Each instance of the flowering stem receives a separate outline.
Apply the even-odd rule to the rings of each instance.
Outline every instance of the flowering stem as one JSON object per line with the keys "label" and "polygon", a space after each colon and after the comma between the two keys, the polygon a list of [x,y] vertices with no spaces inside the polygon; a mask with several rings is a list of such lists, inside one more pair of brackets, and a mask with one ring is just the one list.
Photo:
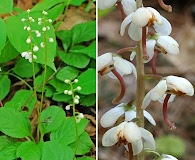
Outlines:
{"label": "flowering stem", "polygon": [[163,0],[158,0],[159,5],[165,10],[169,12],[172,12],[172,8],[171,5],[166,5]]}
{"label": "flowering stem", "polygon": [[[142,106],[142,102],[144,97],[145,91],[144,74],[145,74],[144,71],[143,54],[143,50],[142,46],[143,46],[142,40],[138,42],[136,56],[136,60],[137,78],[137,84],[136,101],[136,116],[138,120],[137,125],[143,128],[144,128],[144,119]],[[144,160],[144,155],[142,151],[136,158],[138,160]],[[137,8],[142,7],[143,2],[141,1],[143,0],[136,0]]]}
{"label": "flowering stem", "polygon": [[117,5],[121,13],[122,19],[123,20],[124,20],[126,16],[124,12],[123,7],[121,3],[121,0],[120,2],[116,2]]}
{"label": "flowering stem", "polygon": [[143,55],[143,59],[148,60],[149,58],[148,53],[147,55],[146,44],[146,26],[142,28],[142,41]]}
{"label": "flowering stem", "polygon": [[121,90],[120,95],[116,98],[113,99],[112,103],[115,104],[119,103],[120,100],[124,97],[126,89],[124,80],[120,74],[114,69],[111,70],[113,74],[117,77],[121,85]]}
{"label": "flowering stem", "polygon": [[176,129],[175,124],[171,122],[168,118],[167,113],[167,107],[168,101],[171,95],[172,94],[167,94],[164,100],[163,107],[163,114],[164,120],[166,124],[170,129],[171,130],[172,130]]}

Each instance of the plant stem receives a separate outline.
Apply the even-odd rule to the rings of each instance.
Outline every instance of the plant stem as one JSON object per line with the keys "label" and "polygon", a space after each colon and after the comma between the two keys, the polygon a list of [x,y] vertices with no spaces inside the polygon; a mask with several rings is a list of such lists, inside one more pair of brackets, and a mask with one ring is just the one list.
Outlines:
{"label": "plant stem", "polygon": [[[145,90],[144,75],[145,75],[144,71],[143,54],[142,40],[138,42],[137,49],[136,59],[137,77],[137,84],[136,101],[136,116],[138,120],[137,124],[139,124],[137,125],[144,128],[144,119],[142,106],[142,102],[144,98]],[[142,151],[138,156],[137,154],[136,160],[144,160],[144,155]],[[142,7],[142,0],[136,0],[137,8]]]}

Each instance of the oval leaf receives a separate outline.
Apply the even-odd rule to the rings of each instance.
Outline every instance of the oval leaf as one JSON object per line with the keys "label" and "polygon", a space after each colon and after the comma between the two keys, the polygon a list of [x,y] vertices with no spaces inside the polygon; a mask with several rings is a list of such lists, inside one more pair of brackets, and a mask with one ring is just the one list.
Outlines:
{"label": "oval leaf", "polygon": [[0,75],[0,100],[3,100],[9,92],[10,90],[10,86],[11,82],[8,76],[6,75]]}

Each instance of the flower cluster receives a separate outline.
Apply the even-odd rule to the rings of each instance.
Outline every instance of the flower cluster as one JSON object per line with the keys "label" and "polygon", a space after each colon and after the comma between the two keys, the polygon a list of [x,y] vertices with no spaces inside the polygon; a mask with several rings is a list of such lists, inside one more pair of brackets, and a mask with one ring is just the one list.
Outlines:
{"label": "flower cluster", "polygon": [[[28,18],[22,18],[21,21],[23,22],[27,22],[27,24],[25,24],[24,29],[25,30],[29,32],[29,37],[27,37],[26,42],[27,43],[34,47],[32,49],[28,51],[24,51],[23,54],[20,55],[23,57],[25,57],[25,59],[28,59],[31,64],[32,60],[33,59],[37,60],[37,56],[33,54],[39,50],[38,44],[37,46],[36,42],[35,37],[40,38],[47,30],[50,30],[50,28],[45,22],[53,23],[52,22],[52,20],[50,19],[47,20],[45,17],[48,13],[45,11],[42,12],[42,13],[44,17],[42,18],[38,18],[38,25],[42,25],[43,24],[42,30],[40,31],[36,29],[37,30],[32,29],[31,24],[32,23],[36,22],[36,20],[31,17],[30,14],[31,11],[28,8],[27,12],[28,14]],[[44,41],[40,43],[40,47],[44,48],[46,43],[46,42],[44,39]],[[50,43],[54,42],[54,39],[50,37],[46,37]],[[31,57],[27,56],[30,54],[24,54],[26,53],[30,53]],[[35,33],[35,36],[34,35]]]}
{"label": "flower cluster", "polygon": [[[170,75],[163,77],[156,72],[156,58],[158,54],[162,54],[179,55],[179,44],[170,35],[172,31],[172,27],[169,21],[164,17],[155,9],[151,7],[146,7],[135,0],[98,0],[98,7],[102,10],[112,7],[116,4],[122,13],[122,22],[120,28],[120,34],[122,37],[125,33],[126,29],[130,38],[136,42],[140,42],[134,47],[129,47],[121,49],[113,53],[108,52],[98,57],[98,72],[101,76],[106,74],[113,79],[118,79],[121,85],[121,92],[119,96],[113,100],[113,103],[119,103],[122,98],[123,98],[126,88],[124,84],[123,76],[133,73],[138,84],[137,85],[139,93],[143,90],[144,92],[144,80],[147,76],[159,80],[158,84],[146,94],[144,98],[140,98],[138,93],[135,101],[134,99],[127,103],[121,103],[108,111],[101,117],[100,122],[101,126],[105,128],[108,127],[112,127],[103,136],[102,141],[102,145],[108,147],[116,144],[119,146],[123,144],[130,153],[133,153],[133,156],[137,155],[145,149],[150,150],[158,155],[158,159],[165,160],[178,160],[174,157],[166,154],[160,154],[155,151],[155,142],[153,136],[150,132],[143,128],[143,124],[139,122],[143,120],[140,116],[145,117],[152,125],[157,125],[150,113],[145,110],[152,101],[158,101],[163,104],[163,117],[166,124],[170,129],[176,129],[175,125],[168,119],[167,112],[167,105],[174,100],[176,96],[182,96],[186,95],[190,96],[194,96],[194,86],[186,79],[181,77]],[[147,75],[144,73],[144,69],[138,65],[142,65],[151,61],[152,75]],[[160,6],[168,12],[172,12],[172,7],[168,5],[164,4],[163,0],[158,0]],[[126,59],[122,58],[122,53],[131,51],[130,57],[130,61]],[[136,68],[131,61],[133,61],[136,54],[140,56],[136,58]],[[137,101],[136,105],[133,104]],[[139,68],[139,71],[135,70]]]}

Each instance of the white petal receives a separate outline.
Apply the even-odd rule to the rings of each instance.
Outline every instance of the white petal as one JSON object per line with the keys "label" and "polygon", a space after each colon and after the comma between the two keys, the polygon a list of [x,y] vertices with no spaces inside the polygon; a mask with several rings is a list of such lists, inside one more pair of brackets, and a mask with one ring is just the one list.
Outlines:
{"label": "white petal", "polygon": [[168,54],[172,54],[175,55],[179,54],[179,45],[172,37],[168,36],[159,36],[157,42],[160,46],[164,48],[164,49]]}
{"label": "white petal", "polygon": [[153,89],[148,92],[144,98],[142,105],[143,110],[144,109],[148,106],[151,101],[151,100],[155,101],[159,99],[164,96],[164,95],[167,90],[166,80],[161,80]]}
{"label": "white petal", "polygon": [[[171,93],[170,99],[169,97],[168,103],[172,102],[175,98],[177,96],[172,94]],[[165,95],[161,98],[157,100],[161,103],[164,103],[164,100],[167,94],[163,94]]]}
{"label": "white petal", "polygon": [[178,160],[178,159],[170,155],[164,154],[162,154],[162,159],[160,160]]}
{"label": "white petal", "polygon": [[[115,133],[116,127],[114,127],[110,129],[103,135],[102,140],[102,145],[106,147],[114,145],[118,142],[118,138],[116,134],[113,135],[114,131]],[[112,134],[112,139],[111,137]]]}
{"label": "white petal", "polygon": [[130,65],[134,75],[137,80],[137,71],[135,66],[131,63],[128,64]]}
{"label": "white petal", "polygon": [[191,83],[186,79],[182,77],[172,76],[168,76],[167,78],[166,76],[167,85],[168,89],[174,89],[175,91],[179,91],[187,95],[192,96],[194,95],[194,89]]}
{"label": "white petal", "polygon": [[144,110],[143,112],[144,116],[149,122],[155,126],[156,124],[155,120],[153,118],[150,113]]}
{"label": "white petal", "polygon": [[122,103],[106,112],[101,118],[100,121],[101,126],[105,128],[108,127],[109,127],[115,124],[117,120],[121,115],[125,113],[125,111],[123,107],[124,103]]}
{"label": "white petal", "polygon": [[126,111],[125,114],[125,121],[129,122],[135,118],[136,118],[136,112],[133,110],[128,110],[130,111]]}
{"label": "white petal", "polygon": [[112,53],[106,53],[98,57],[98,71],[102,70],[103,68],[109,64],[112,60]]}
{"label": "white petal", "polygon": [[141,139],[136,142],[134,143],[131,143],[133,152],[133,155],[136,155],[140,153],[143,149],[143,144]]}
{"label": "white petal", "polygon": [[115,60],[114,63],[114,67],[118,70],[124,75],[127,75],[132,73],[132,67],[131,62],[128,61],[124,59],[120,58],[121,59],[118,58],[117,60],[113,59]]}
{"label": "white petal", "polygon": [[123,9],[126,15],[128,15],[132,13],[136,10],[136,4],[135,0],[122,0],[121,2],[123,6]]}
{"label": "white petal", "polygon": [[136,26],[143,27],[147,25],[150,19],[151,17],[152,19],[152,15],[150,11],[148,11],[150,10],[144,7],[140,7],[142,8],[138,8],[135,12],[132,17],[132,21]]}
{"label": "white petal", "polygon": [[156,148],[155,141],[153,135],[147,130],[143,128],[139,127],[142,135],[142,137],[146,143],[146,147],[151,148],[149,149],[155,150]]}
{"label": "white petal", "polygon": [[156,23],[153,25],[155,26],[153,26],[156,32],[161,34],[164,35],[170,35],[170,34],[172,30],[171,24],[169,22],[166,18],[162,17],[161,16],[162,20],[162,24],[160,25]]}
{"label": "white petal", "polygon": [[151,7],[147,7],[145,8],[149,9],[152,14],[155,18],[156,19],[156,23],[160,25],[161,23],[162,25],[162,17],[158,11]]}
{"label": "white petal", "polygon": [[154,49],[156,42],[155,40],[151,39],[152,40],[148,40],[146,43],[146,47],[147,53],[149,57],[149,59],[148,60],[144,60],[144,63],[150,62],[149,61],[153,58],[154,54]]}
{"label": "white petal", "polygon": [[134,143],[141,139],[141,133],[138,126],[133,122],[126,122],[125,127],[124,125],[124,129],[123,131],[125,139],[130,143]]}
{"label": "white petal", "polygon": [[142,28],[136,25],[132,22],[130,25],[129,30],[128,28],[128,33],[131,39],[133,39],[135,41],[140,41],[142,37]]}
{"label": "white petal", "polygon": [[123,21],[121,25],[120,31],[120,35],[123,36],[125,32],[125,30],[128,24],[130,24],[132,20],[132,16],[134,12],[132,13],[126,17]]}
{"label": "white petal", "polygon": [[134,57],[135,59],[136,53],[134,50],[130,55],[130,60],[133,61]]}
{"label": "white petal", "polygon": [[112,7],[117,1],[118,0],[98,0],[98,8],[102,10]]}

